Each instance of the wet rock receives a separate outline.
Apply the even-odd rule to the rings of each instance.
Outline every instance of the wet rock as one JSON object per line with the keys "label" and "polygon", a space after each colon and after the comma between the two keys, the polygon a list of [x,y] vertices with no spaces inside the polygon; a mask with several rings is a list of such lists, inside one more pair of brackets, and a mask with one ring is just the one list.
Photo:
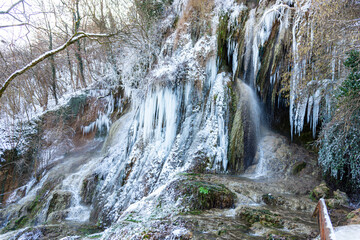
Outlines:
{"label": "wet rock", "polygon": [[233,107],[231,110],[234,114],[231,125],[229,148],[228,156],[229,162],[228,170],[232,172],[243,173],[248,167],[252,165],[256,152],[259,132],[258,125],[258,107],[257,102],[251,89],[245,84],[238,80],[237,79],[231,87]]}
{"label": "wet rock", "polygon": [[266,194],[262,196],[262,200],[268,205],[276,206],[281,205],[282,205],[286,202],[285,201],[281,196],[275,196],[270,193],[268,194]]}
{"label": "wet rock", "polygon": [[82,237],[88,236],[92,234],[97,233],[104,230],[91,225],[84,225],[74,224],[70,225],[62,224],[55,225],[42,225],[34,227],[29,228],[25,228],[19,231],[9,235],[10,239],[21,239],[32,240],[39,239],[43,240],[66,239],[83,239]]}
{"label": "wet rock", "polygon": [[[49,204],[49,207],[47,213],[48,217],[47,218],[53,220],[62,220],[66,217],[65,212],[61,212],[64,210],[70,207],[70,203],[72,195],[71,192],[62,191],[58,191],[53,194]],[[59,212],[58,214],[54,214],[54,212]]]}
{"label": "wet rock", "polygon": [[68,214],[68,211],[64,210],[66,211],[58,211],[50,213],[47,218],[47,222],[50,223],[59,223],[63,222],[66,218]]}
{"label": "wet rock", "polygon": [[97,184],[99,180],[99,176],[96,174],[94,174],[84,179],[83,182],[80,194],[81,196],[81,202],[88,205],[92,203]]}
{"label": "wet rock", "polygon": [[347,215],[347,223],[348,225],[353,224],[360,224],[360,208],[358,209],[357,209],[351,212]]}
{"label": "wet rock", "polygon": [[255,223],[259,223],[264,226],[268,227],[283,228],[284,226],[284,222],[279,215],[271,212],[267,209],[259,209],[253,208],[255,209],[247,208],[243,208],[238,212],[238,216],[242,219],[246,221],[249,225],[253,225]]}
{"label": "wet rock", "polygon": [[329,198],[330,194],[330,190],[326,183],[322,182],[320,185],[316,186],[310,194],[311,198],[317,201],[321,198]]}
{"label": "wet rock", "polygon": [[219,208],[221,209],[226,208],[230,208],[234,206],[236,195],[223,185],[213,183],[204,181],[199,181],[188,179],[182,179],[174,182],[171,187],[175,193],[175,200],[182,198],[182,205],[187,209],[191,211],[194,210],[202,210],[214,208]]}
{"label": "wet rock", "polygon": [[339,205],[348,205],[349,201],[349,199],[346,193],[344,192],[339,191],[341,190],[337,190],[333,192],[333,198],[337,201]]}

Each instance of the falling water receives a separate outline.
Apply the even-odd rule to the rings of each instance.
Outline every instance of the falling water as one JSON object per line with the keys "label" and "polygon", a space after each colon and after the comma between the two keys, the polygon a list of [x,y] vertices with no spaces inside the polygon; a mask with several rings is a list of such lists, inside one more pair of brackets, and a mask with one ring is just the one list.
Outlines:
{"label": "falling water", "polygon": [[[258,98],[253,88],[248,85],[242,81],[239,81],[239,87],[240,93],[239,91],[240,96],[239,105],[243,110],[244,118],[243,123],[248,129],[247,131],[248,135],[247,139],[248,145],[245,145],[245,153],[250,157],[254,157],[257,148],[258,149],[262,147],[259,144],[262,136],[261,131],[261,110]],[[257,167],[257,171],[254,175],[265,174],[266,170],[264,168],[263,162],[263,158],[260,158]],[[250,158],[249,163],[251,164],[253,162]],[[252,150],[254,154],[249,154]],[[245,162],[249,162],[246,159],[245,158]]]}

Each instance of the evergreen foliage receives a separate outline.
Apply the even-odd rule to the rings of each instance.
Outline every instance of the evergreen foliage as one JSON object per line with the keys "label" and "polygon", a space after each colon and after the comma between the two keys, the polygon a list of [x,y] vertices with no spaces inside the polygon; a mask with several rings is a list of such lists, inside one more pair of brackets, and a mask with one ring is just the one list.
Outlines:
{"label": "evergreen foliage", "polygon": [[344,64],[350,71],[349,75],[341,84],[337,91],[336,108],[332,117],[322,131],[322,137],[320,140],[321,145],[319,153],[319,162],[323,169],[326,176],[330,176],[332,184],[336,187],[340,188],[349,192],[353,192],[360,188],[360,105],[360,55],[358,51],[352,51],[348,53],[348,57]]}

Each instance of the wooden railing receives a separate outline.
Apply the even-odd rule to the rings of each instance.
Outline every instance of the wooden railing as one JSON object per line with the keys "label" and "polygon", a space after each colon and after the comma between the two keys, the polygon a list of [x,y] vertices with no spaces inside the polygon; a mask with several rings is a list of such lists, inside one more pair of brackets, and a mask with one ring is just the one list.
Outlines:
{"label": "wooden railing", "polygon": [[313,217],[318,217],[318,222],[320,230],[320,234],[321,240],[336,240],[335,232],[334,231],[327,209],[325,202],[326,201],[322,198],[321,198],[318,203],[316,208],[313,214]]}

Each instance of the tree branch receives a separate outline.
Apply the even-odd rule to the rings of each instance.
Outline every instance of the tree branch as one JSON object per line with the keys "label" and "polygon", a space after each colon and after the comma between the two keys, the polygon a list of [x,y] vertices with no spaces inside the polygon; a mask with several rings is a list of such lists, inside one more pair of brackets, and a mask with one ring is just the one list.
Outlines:
{"label": "tree branch", "polygon": [[0,14],[9,14],[9,12],[19,4],[23,2],[24,2],[24,0],[20,0],[18,1],[12,5],[5,11],[0,11]]}
{"label": "tree branch", "polygon": [[3,85],[0,90],[0,98],[1,98],[4,92],[10,84],[16,77],[21,75],[44,60],[62,51],[72,44],[81,39],[86,37],[91,39],[95,38],[110,37],[114,35],[115,34],[98,34],[81,32],[79,31],[71,36],[64,44],[55,49],[46,52],[35,59],[22,68],[14,72],[8,77]]}

